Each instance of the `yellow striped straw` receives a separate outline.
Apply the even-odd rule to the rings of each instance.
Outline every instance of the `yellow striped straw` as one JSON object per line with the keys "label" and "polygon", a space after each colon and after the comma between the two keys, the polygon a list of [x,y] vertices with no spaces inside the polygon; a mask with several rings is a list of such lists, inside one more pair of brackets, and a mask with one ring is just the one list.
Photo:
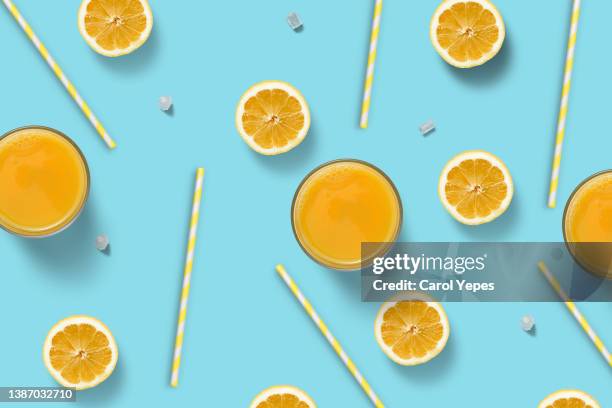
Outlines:
{"label": "yellow striped straw", "polygon": [[280,264],[276,266],[276,270],[286,284],[303,307],[307,313],[333,348],[339,357],[373,403],[376,408],[384,408],[383,404],[353,362],[348,356],[326,325],[320,318],[311,303],[307,300],[291,277],[285,269],[283,265]]}
{"label": "yellow striped straw", "polygon": [[552,274],[544,262],[540,261],[538,264],[539,269],[563,301],[568,309],[594,344],[609,365],[612,366],[612,357],[600,338],[591,327],[585,318],[561,287],[558,281]]}
{"label": "yellow striped straw", "polygon": [[364,85],[364,89],[360,123],[360,127],[364,129],[368,127],[368,117],[369,113],[374,72],[377,50],[377,45],[380,27],[380,23],[383,1],[381,0],[375,0],[375,4],[372,24],[368,58],[367,67]]}
{"label": "yellow striped straw", "polygon": [[116,144],[106,131],[85,101],[81,97],[72,83],[66,76],[44,45],[37,36],[11,0],[2,0],[4,4],[21,27],[40,54],[50,67],[76,103],[110,149],[116,148]]}
{"label": "yellow striped straw", "polygon": [[171,378],[171,387],[178,387],[179,373],[187,310],[189,296],[191,275],[192,271],[198,224],[204,174],[204,168],[198,168],[196,174],[196,178],[191,217],[186,258],[185,262],[184,273],[179,311],[177,322],[177,328],[173,358]]}
{"label": "yellow striped straw", "polygon": [[580,6],[581,0],[574,0],[571,18],[569,37],[567,45],[567,50],[560,106],[555,144],[554,157],[553,156],[552,170],[548,200],[548,207],[555,208],[557,195],[558,183],[563,144],[565,133],[565,128],[568,109],[568,103],[571,84],[571,80],[574,58],[575,48],[580,10]]}

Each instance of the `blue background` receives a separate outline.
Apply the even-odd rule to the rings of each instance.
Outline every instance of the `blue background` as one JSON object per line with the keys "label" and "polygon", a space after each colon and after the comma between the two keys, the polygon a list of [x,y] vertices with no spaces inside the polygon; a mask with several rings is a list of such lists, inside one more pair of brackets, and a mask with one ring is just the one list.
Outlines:
{"label": "blue background", "polygon": [[[483,67],[461,72],[445,64],[430,45],[428,27],[438,1],[385,1],[369,129],[357,128],[372,8],[372,1],[307,1],[290,0],[194,2],[153,1],[155,25],[148,43],[132,55],[111,60],[93,53],[79,35],[76,20],[79,1],[17,0],[17,5],[119,144],[114,152],[107,149],[5,9],[0,11],[1,92],[0,133],[27,124],[43,124],[64,131],[78,143],[88,159],[92,175],[91,197],[81,218],[68,230],[52,239],[25,240],[0,232],[0,307],[3,327],[0,342],[0,385],[55,385],[40,358],[46,332],[58,320],[72,314],[90,314],[103,320],[112,330],[120,346],[120,359],[114,375],[98,388],[79,394],[77,406],[195,406],[246,407],[259,391],[274,384],[290,383],[308,391],[321,407],[368,407],[367,399],[275,273],[274,264],[283,262],[387,406],[535,406],[544,396],[560,388],[579,388],[593,394],[605,406],[612,404],[610,369],[562,304],[445,304],[453,332],[441,356],[421,367],[395,366],[379,349],[372,333],[377,304],[360,303],[359,274],[334,272],[315,265],[301,250],[292,236],[289,213],[292,196],[301,178],[315,166],[330,159],[352,157],[370,161],[387,172],[399,188],[406,212],[401,239],[417,241],[560,241],[562,207],[574,186],[594,172],[610,167],[609,96],[612,92],[608,30],[612,2],[588,1],[583,5],[557,209],[547,209],[546,200],[571,1],[495,1],[508,27],[502,53]],[[504,159],[514,178],[516,193],[508,213],[493,223],[473,228],[458,224],[443,210],[436,193],[438,175],[445,162],[459,151],[476,148],[491,151]],[[251,151],[234,130],[234,110],[239,97],[251,84],[266,79],[284,79],[300,89],[310,104],[313,124],[303,145],[279,157],[263,157]],[[168,386],[195,167],[206,167],[200,228],[179,389]],[[605,341],[612,346],[611,303],[581,305],[582,310]],[[536,317],[537,333],[533,337],[520,330],[519,319],[528,312]],[[111,255],[97,253],[93,240],[102,231],[111,238]],[[172,115],[161,113],[156,104],[160,95],[172,95],[176,106]],[[304,31],[294,34],[284,19],[293,10],[304,20]],[[438,130],[424,138],[417,127],[431,117]]]}

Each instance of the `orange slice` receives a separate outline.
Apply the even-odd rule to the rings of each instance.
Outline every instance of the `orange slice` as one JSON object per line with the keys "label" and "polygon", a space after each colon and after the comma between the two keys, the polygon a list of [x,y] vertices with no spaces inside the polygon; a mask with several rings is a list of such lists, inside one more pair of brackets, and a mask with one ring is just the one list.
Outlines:
{"label": "orange slice", "polygon": [[513,194],[513,184],[511,176],[506,166],[499,158],[485,151],[466,151],[456,156],[447,163],[440,176],[438,189],[440,200],[449,213],[459,222],[469,225],[476,225],[490,222],[505,212],[510,204]]}
{"label": "orange slice", "polygon": [[249,408],[316,408],[316,405],[310,396],[303,391],[295,387],[286,385],[279,386],[274,386],[266,389],[256,396]]}
{"label": "orange slice", "polygon": [[538,408],[600,408],[599,403],[591,396],[580,390],[560,390],[546,397],[538,406]]}
{"label": "orange slice", "polygon": [[78,13],[78,24],[81,35],[92,49],[101,54],[110,57],[115,57],[131,53],[144,44],[148,38],[153,26],[153,16],[147,0],[83,0]]}
{"label": "orange slice", "polygon": [[505,27],[502,17],[494,5],[487,0],[444,0],[435,12],[430,23],[430,38],[433,45],[436,50],[444,60],[455,67],[468,68],[483,64],[491,59],[499,52],[505,37]]}
{"label": "orange slice", "polygon": [[81,390],[93,387],[101,383],[111,375],[115,367],[118,356],[118,348],[110,331],[103,323],[96,319],[88,316],[73,316],[62,320],[53,326],[48,334],[43,347],[43,360],[50,373],[61,386],[74,388]]}
{"label": "orange slice", "polygon": [[402,296],[402,300],[385,302],[380,308],[375,321],[375,338],[384,353],[392,360],[401,365],[415,365],[422,364],[434,358],[445,348],[450,332],[450,327],[447,316],[440,303],[434,301],[427,295],[420,293],[412,293]]}
{"label": "orange slice", "polygon": [[300,92],[290,84],[280,81],[265,81],[254,85],[247,90],[241,98],[236,109],[236,127],[243,140],[253,149],[259,153],[266,155],[275,155],[289,151],[301,143],[306,136],[310,125],[310,114],[308,105]]}

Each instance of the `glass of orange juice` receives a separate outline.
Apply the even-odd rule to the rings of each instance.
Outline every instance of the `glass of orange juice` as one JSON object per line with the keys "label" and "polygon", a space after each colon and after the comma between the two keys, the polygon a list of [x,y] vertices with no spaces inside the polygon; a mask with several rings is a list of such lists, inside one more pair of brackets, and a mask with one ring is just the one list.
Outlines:
{"label": "glass of orange juice", "polygon": [[[379,256],[388,251],[399,234],[402,222],[402,206],[399,194],[389,177],[378,168],[366,162],[352,159],[343,159],[329,162],[317,167],[306,176],[297,189],[292,204],[292,225],[295,236],[302,249],[315,261],[327,267],[338,270],[355,270],[370,263],[375,256]],[[378,243],[367,247],[368,253],[362,253],[362,242]]]}
{"label": "glass of orange juice", "polygon": [[72,140],[59,131],[41,126],[29,126],[10,131],[0,137],[0,227],[16,235],[27,237],[44,237],[56,234],[66,228],[78,217],[84,206],[88,196],[90,180],[88,167],[82,152]]}
{"label": "glass of orange juice", "polygon": [[564,239],[570,252],[578,264],[588,271],[606,279],[612,279],[612,170],[607,170],[595,174],[588,178],[578,185],[571,195],[566,204],[563,217],[563,229]]}

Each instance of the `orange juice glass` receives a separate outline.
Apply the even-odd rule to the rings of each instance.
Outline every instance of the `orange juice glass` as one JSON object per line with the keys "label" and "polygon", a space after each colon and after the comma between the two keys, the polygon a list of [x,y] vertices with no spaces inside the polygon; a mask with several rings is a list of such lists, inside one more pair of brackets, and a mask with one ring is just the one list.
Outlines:
{"label": "orange juice glass", "polygon": [[0,137],[0,227],[14,234],[26,237],[43,237],[55,234],[68,227],[82,211],[88,196],[90,180],[88,166],[82,153],[73,141],[61,132],[50,128],[39,126],[31,126],[13,130]]}
{"label": "orange juice glass", "polygon": [[[388,250],[399,234],[402,221],[402,206],[399,194],[389,177],[376,167],[366,162],[352,159],[344,159],[328,162],[318,167],[308,174],[300,184],[295,194],[292,206],[292,225],[295,236],[304,251],[315,261],[329,268],[340,270],[355,270],[370,263],[373,257],[381,255]],[[362,242],[380,243],[368,247],[368,253],[362,254]]]}
{"label": "orange juice glass", "polygon": [[596,174],[588,178],[578,185],[568,200],[565,209],[563,219],[563,228],[564,238],[571,253],[579,264],[585,269],[601,277],[612,279],[612,170],[608,170]]}

